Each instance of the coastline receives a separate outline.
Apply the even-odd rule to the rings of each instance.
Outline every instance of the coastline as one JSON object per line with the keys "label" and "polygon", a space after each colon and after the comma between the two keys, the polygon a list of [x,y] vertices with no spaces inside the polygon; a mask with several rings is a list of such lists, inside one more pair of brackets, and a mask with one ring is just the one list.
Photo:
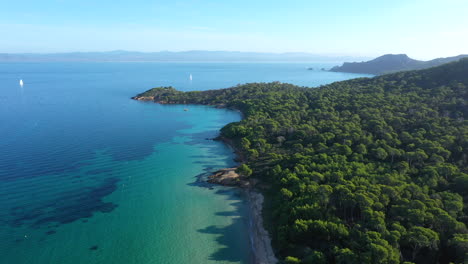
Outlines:
{"label": "coastline", "polygon": [[[254,189],[254,187],[258,180],[254,179],[246,179],[234,172],[236,168],[225,168],[212,173],[205,182],[213,184],[228,186],[239,188],[245,192],[249,209],[249,234],[253,257],[254,264],[276,264],[278,261],[271,245],[271,239],[269,233],[265,229],[263,225],[263,215],[262,215],[264,196],[259,192]],[[236,155],[235,160],[241,164],[247,161],[244,154],[237,148],[232,140],[220,135],[212,140],[216,140],[221,141],[232,149]],[[161,104],[178,104],[175,102],[171,102],[156,100],[154,96],[142,96],[138,95],[131,98],[131,99],[141,101],[150,101]],[[243,113],[239,109],[229,108],[231,110],[239,112],[243,118],[244,117]],[[210,105],[216,108],[226,108],[226,105]],[[224,177],[227,173],[232,174],[233,172],[236,176],[229,175],[229,177]]]}
{"label": "coastline", "polygon": [[249,225],[251,242],[252,250],[254,254],[254,264],[273,264],[278,262],[271,245],[271,239],[269,233],[265,229],[263,225],[263,218],[262,213],[264,197],[262,194],[256,191],[248,189],[249,190],[245,190],[249,207],[250,220]]}
{"label": "coastline", "polygon": [[[271,238],[269,232],[264,228],[262,211],[263,209],[264,196],[254,188],[258,180],[252,179],[244,179],[232,184],[230,179],[226,182],[223,181],[223,173],[219,173],[226,171],[231,174],[233,168],[225,168],[227,169],[222,169],[212,174],[209,178],[208,182],[216,184],[240,188],[245,194],[249,210],[249,234],[253,257],[253,264],[275,264],[279,262],[275,255],[271,243]],[[236,148],[231,140],[220,136],[215,140],[220,140],[233,149],[237,157],[237,160],[242,163],[246,161],[246,160],[241,151]],[[217,178],[221,178],[221,180],[216,181]],[[242,177],[238,175],[237,177]]]}
{"label": "coastline", "polygon": [[[237,148],[235,146],[232,140],[227,138],[220,135],[218,137],[214,138],[214,140],[221,141],[225,144],[229,146],[235,153],[236,154],[236,158],[235,160],[241,163],[243,163],[247,160],[244,154]],[[237,111],[241,113],[239,110],[231,109]]]}

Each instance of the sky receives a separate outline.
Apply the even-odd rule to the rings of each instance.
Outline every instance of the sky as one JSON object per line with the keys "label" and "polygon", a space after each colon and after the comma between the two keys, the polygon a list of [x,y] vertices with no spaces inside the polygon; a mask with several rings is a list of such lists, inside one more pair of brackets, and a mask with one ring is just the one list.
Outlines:
{"label": "sky", "polygon": [[34,52],[40,53],[125,50],[151,52],[159,51],[214,50],[268,52],[305,52],[330,55],[375,56],[391,53],[397,54],[404,53],[415,59],[429,59],[468,53],[468,0],[462,0],[293,0],[237,0],[233,1],[217,0],[184,0],[161,1],[139,0],[128,1],[110,0],[41,0],[0,0],[0,53],[17,53]]}

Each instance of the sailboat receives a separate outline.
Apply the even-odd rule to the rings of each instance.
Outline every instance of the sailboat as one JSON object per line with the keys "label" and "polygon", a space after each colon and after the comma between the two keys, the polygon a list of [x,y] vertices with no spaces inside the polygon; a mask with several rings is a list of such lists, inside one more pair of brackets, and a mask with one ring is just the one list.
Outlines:
{"label": "sailboat", "polygon": [[189,77],[190,81],[192,81],[193,77],[192,79],[192,75],[191,73]]}
{"label": "sailboat", "polygon": [[19,82],[20,86],[24,86],[22,85],[24,84],[22,79],[21,78]]}

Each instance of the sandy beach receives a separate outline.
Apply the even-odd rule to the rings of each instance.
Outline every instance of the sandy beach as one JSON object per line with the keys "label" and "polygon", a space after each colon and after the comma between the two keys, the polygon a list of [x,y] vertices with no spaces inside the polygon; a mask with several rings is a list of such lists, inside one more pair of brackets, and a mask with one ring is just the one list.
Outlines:
{"label": "sandy beach", "polygon": [[264,198],[262,194],[250,189],[246,189],[247,198],[249,203],[250,215],[250,233],[252,248],[254,255],[254,264],[264,264],[277,263],[278,261],[275,256],[273,250],[271,246],[271,239],[268,232],[264,228],[263,224],[262,209]]}
{"label": "sandy beach", "polygon": [[207,182],[228,186],[238,187],[244,190],[245,192],[249,208],[249,233],[254,259],[254,264],[266,264],[277,263],[278,261],[275,256],[271,244],[271,239],[268,232],[264,228],[263,224],[262,209],[264,198],[262,194],[254,190],[255,180],[244,177],[235,172],[236,168],[227,168],[216,171],[208,178]]}

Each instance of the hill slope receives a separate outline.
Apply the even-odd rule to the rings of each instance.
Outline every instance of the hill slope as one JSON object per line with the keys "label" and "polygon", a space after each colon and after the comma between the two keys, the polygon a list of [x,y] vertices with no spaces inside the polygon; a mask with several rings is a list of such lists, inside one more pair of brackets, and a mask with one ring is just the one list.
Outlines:
{"label": "hill slope", "polygon": [[264,212],[278,255],[289,263],[402,263],[406,261],[414,263],[463,263],[468,260],[468,120],[468,58],[460,61],[433,68],[339,82],[313,89],[280,83],[253,83],[227,89],[197,92],[179,92],[172,88],[156,88],[141,94],[147,99],[165,103],[189,103],[219,105],[240,109],[245,117],[242,121],[229,124],[221,130],[222,136],[230,138],[247,159],[247,164],[253,171],[253,176],[261,180],[267,204]]}
{"label": "hill slope", "polygon": [[362,73],[379,75],[382,74],[394,72],[422,69],[438,66],[447,63],[455,61],[468,56],[468,55],[461,55],[453,57],[444,58],[440,58],[428,61],[423,61],[415,60],[410,58],[405,54],[401,54],[395,55],[391,54],[387,54],[367,62],[354,62],[352,63],[346,62],[341,66],[334,67],[329,71],[339,72]]}

